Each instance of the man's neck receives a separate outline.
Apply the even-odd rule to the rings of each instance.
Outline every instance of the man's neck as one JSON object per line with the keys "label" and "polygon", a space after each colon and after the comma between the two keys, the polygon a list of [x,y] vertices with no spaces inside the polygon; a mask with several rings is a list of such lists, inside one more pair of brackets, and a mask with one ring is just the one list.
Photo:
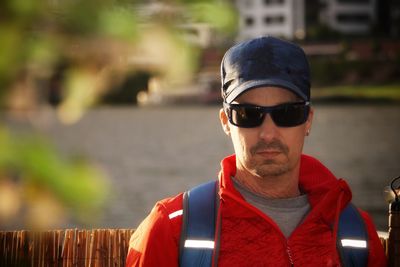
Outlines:
{"label": "man's neck", "polygon": [[236,180],[249,190],[259,195],[263,196],[267,198],[290,198],[299,196],[301,194],[298,183],[298,170],[296,170],[283,174],[285,175],[270,177],[261,177],[250,173],[245,170],[237,169],[236,176],[235,175]]}

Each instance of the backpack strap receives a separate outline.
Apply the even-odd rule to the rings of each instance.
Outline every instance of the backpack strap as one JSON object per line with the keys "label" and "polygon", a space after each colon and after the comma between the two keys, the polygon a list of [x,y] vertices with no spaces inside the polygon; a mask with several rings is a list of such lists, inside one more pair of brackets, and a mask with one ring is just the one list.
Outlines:
{"label": "backpack strap", "polygon": [[179,261],[181,267],[192,266],[212,266],[212,262],[214,249],[218,247],[215,243],[215,229],[217,214],[216,216],[219,202],[217,196],[216,198],[218,184],[216,181],[212,181],[199,185],[184,193],[183,200],[183,210],[182,225],[180,243],[180,257]]}
{"label": "backpack strap", "polygon": [[358,267],[367,266],[368,260],[368,235],[364,221],[356,207],[350,203],[340,214],[337,237],[337,246],[339,254],[343,267]]}

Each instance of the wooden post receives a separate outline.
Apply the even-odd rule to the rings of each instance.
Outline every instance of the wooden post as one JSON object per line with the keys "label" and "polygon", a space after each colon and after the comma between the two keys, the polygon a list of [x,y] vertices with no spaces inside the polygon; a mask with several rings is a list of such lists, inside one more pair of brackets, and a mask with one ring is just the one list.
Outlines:
{"label": "wooden post", "polygon": [[389,209],[389,229],[388,234],[389,232],[388,253],[389,267],[400,267],[400,200],[397,199],[391,203]]}

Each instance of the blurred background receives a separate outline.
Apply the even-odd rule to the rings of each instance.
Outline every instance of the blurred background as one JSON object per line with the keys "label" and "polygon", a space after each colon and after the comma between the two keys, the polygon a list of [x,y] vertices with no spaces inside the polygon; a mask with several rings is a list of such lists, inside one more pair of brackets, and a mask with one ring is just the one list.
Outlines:
{"label": "blurred background", "polygon": [[371,214],[379,230],[387,230],[387,204],[383,191],[392,179],[400,174],[400,5],[396,0],[169,0],[162,1],[115,0],[3,0],[0,4],[0,230],[78,228],[135,228],[148,213],[157,200],[176,194],[197,184],[217,177],[220,159],[233,152],[232,145],[220,127],[218,113],[221,103],[220,94],[219,65],[224,52],[236,42],[263,35],[272,35],[299,43],[309,57],[312,73],[312,98],[316,112],[311,136],[306,140],[305,152],[318,158],[339,177],[345,178],[353,189],[353,201]]}

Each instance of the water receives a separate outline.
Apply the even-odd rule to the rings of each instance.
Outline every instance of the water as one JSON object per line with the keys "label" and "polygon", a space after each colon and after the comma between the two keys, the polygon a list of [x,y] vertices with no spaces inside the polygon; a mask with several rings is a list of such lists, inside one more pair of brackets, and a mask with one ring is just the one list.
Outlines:
{"label": "water", "polygon": [[[127,228],[135,228],[148,213],[157,200],[174,195],[197,184],[217,177],[220,161],[225,156],[234,152],[229,139],[223,132],[218,119],[218,107],[198,107],[167,107],[147,108],[125,107],[116,108],[104,107],[90,111],[77,123],[71,126],[61,125],[53,118],[54,114],[48,113],[39,115],[38,122],[42,121],[42,131],[53,140],[64,152],[85,154],[101,165],[109,175],[112,185],[108,204],[104,212],[104,218],[94,227]],[[306,139],[305,152],[318,158],[335,174],[346,179],[353,190],[353,202],[371,214],[379,230],[387,230],[387,206],[382,195],[383,188],[390,183],[390,179],[400,175],[400,106],[368,105],[317,105],[311,135]]]}

